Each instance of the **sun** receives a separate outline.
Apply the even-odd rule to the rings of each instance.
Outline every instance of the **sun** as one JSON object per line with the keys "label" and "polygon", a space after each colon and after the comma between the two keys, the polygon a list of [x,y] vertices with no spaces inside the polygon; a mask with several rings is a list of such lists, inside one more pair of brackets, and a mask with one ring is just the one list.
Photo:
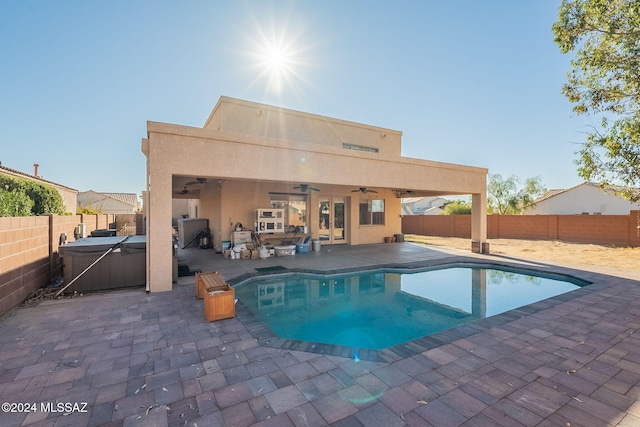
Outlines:
{"label": "sun", "polygon": [[277,25],[272,21],[270,26],[267,19],[267,23],[255,21],[254,30],[250,35],[246,35],[249,45],[246,52],[250,61],[250,68],[254,76],[253,85],[262,85],[267,91],[280,94],[287,90],[296,90],[298,85],[302,80],[303,69],[308,59],[304,57],[308,53],[309,47],[304,41],[304,30],[293,26],[289,23]]}
{"label": "sun", "polygon": [[296,71],[296,49],[282,37],[269,39],[263,38],[258,48],[257,58],[258,60],[256,65],[260,71],[260,76],[267,81],[267,86],[270,90],[278,93],[282,91],[285,83],[291,82],[295,75]]}
{"label": "sun", "polygon": [[274,45],[264,46],[263,61],[263,67],[271,73],[281,74],[284,78],[284,74],[288,73],[293,65],[291,54],[284,46]]}
{"label": "sun", "polygon": [[270,48],[266,53],[265,59],[267,67],[271,69],[271,71],[276,72],[282,73],[286,72],[287,64],[287,53],[283,50],[279,48]]}

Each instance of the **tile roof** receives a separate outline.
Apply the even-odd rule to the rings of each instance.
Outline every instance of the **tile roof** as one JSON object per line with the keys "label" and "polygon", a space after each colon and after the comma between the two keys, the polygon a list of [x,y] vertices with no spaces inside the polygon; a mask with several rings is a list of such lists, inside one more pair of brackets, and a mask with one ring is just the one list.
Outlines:
{"label": "tile roof", "polygon": [[65,188],[74,191],[78,191],[77,189],[73,188],[51,181],[44,179],[41,177],[30,174],[14,169],[4,166],[0,164],[0,173],[3,170],[9,173],[9,174],[22,176],[29,179],[38,181],[52,185]]}
{"label": "tile roof", "polygon": [[[595,187],[600,187],[599,184],[591,182],[584,182],[568,189],[553,189],[548,191],[544,194],[535,200],[534,203],[536,204],[555,196],[574,189],[581,186],[585,185]],[[606,187],[605,191],[617,193],[625,189],[625,187],[611,185]],[[639,189],[635,189],[636,191],[640,191]]]}
{"label": "tile roof", "polygon": [[538,203],[542,201],[567,191],[567,189],[551,189],[553,190],[549,190],[546,192],[541,196],[539,198],[535,199],[534,203]]}
{"label": "tile roof", "polygon": [[101,194],[108,197],[119,201],[128,204],[137,208],[139,207],[138,199],[138,195],[134,193],[116,193],[98,192]]}

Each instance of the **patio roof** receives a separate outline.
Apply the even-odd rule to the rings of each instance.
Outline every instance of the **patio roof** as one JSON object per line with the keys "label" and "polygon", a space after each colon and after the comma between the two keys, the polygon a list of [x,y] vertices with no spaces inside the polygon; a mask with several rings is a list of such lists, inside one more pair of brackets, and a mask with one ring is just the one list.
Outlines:
{"label": "patio roof", "polygon": [[[253,210],[270,207],[270,192],[290,192],[304,184],[321,188],[309,196],[307,211],[310,233],[315,239],[320,235],[321,221],[316,213],[320,197],[344,197],[346,210],[344,225],[346,243],[357,245],[377,242],[388,236],[401,232],[401,218],[400,198],[410,194],[414,196],[467,194],[472,197],[472,240],[477,251],[486,253],[486,168],[405,157],[401,155],[401,132],[384,128],[226,97],[221,97],[203,128],[155,122],[147,122],[147,138],[143,139],[141,147],[147,159],[147,181],[149,185],[145,201],[147,233],[150,242],[147,261],[148,290],[154,292],[171,290],[171,249],[168,244],[170,232],[172,197],[200,197],[200,210],[196,216],[215,222],[209,228],[215,231],[212,237],[216,246],[231,238],[233,223],[254,224]],[[359,218],[359,205],[370,193],[357,194],[359,187],[373,190],[385,201],[384,220],[375,227],[360,227]],[[193,194],[183,195],[183,190],[190,191],[189,182],[193,182]]]}

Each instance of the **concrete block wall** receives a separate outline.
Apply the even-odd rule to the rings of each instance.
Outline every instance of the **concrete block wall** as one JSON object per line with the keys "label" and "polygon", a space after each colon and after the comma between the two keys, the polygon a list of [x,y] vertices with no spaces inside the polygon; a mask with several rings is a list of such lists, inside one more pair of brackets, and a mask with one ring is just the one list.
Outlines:
{"label": "concrete block wall", "polygon": [[550,219],[549,216],[534,216],[512,215],[487,215],[488,238],[504,238],[534,240],[554,240],[550,231],[549,223]]}
{"label": "concrete block wall", "polygon": [[49,277],[49,216],[40,216],[36,217],[6,217],[0,218],[0,315],[20,304],[30,292],[48,283]]}
{"label": "concrete block wall", "polygon": [[0,217],[0,317],[22,303],[33,290],[47,285],[62,275],[62,268],[58,250],[60,243],[60,236],[64,233],[68,242],[74,241],[74,228],[81,223],[85,223],[88,235],[92,230],[109,228],[109,224],[114,222],[114,215],[106,215],[78,215],[62,216],[48,215],[29,217]]}
{"label": "concrete block wall", "polygon": [[[629,215],[487,215],[487,238],[492,239],[504,238],[511,239],[536,240],[559,240],[568,242],[637,247],[640,247],[640,211],[633,210]],[[442,215],[436,216],[416,215],[402,217],[402,229],[405,234],[429,235],[434,236],[471,238],[471,215]]]}
{"label": "concrete block wall", "polygon": [[[444,237],[453,237],[470,238],[471,232],[471,219],[470,215],[435,215],[431,216],[423,215],[412,215],[410,216],[403,216],[402,221],[402,231],[406,234],[421,234]],[[424,230],[428,230],[428,234],[424,234]]]}
{"label": "concrete block wall", "polygon": [[584,215],[571,218],[563,216],[558,219],[558,240],[565,240],[570,239],[574,242],[621,246],[629,246],[630,224],[630,215],[604,215],[590,216]]}
{"label": "concrete block wall", "polygon": [[[62,276],[62,267],[58,249],[60,245],[62,235],[64,235],[67,243],[75,241],[74,233],[76,226],[82,222],[83,215],[73,215],[69,216],[53,216],[51,234],[51,247],[50,256],[51,280],[55,280],[57,278]],[[88,216],[93,218],[94,215]]]}
{"label": "concrete block wall", "polygon": [[115,215],[111,214],[87,215],[85,214],[75,215],[78,220],[78,224],[82,223],[86,224],[87,237],[92,231],[112,228],[115,228]]}

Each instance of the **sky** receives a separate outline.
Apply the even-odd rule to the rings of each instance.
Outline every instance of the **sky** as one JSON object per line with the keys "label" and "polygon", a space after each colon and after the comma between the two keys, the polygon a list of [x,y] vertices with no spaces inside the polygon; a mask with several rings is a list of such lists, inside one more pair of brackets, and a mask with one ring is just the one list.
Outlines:
{"label": "sky", "polygon": [[82,191],[141,193],[145,188],[146,159],[140,148],[148,120],[201,128],[221,95],[402,131],[402,156],[483,167],[506,178],[514,175],[522,181],[538,176],[548,189],[569,188],[581,183],[574,160],[593,118],[576,116],[561,90],[573,56],[560,54],[550,27],[556,19],[560,0],[341,1],[143,0],[78,1],[7,0],[0,3],[0,161],[3,166],[32,174],[36,162],[42,178]]}

